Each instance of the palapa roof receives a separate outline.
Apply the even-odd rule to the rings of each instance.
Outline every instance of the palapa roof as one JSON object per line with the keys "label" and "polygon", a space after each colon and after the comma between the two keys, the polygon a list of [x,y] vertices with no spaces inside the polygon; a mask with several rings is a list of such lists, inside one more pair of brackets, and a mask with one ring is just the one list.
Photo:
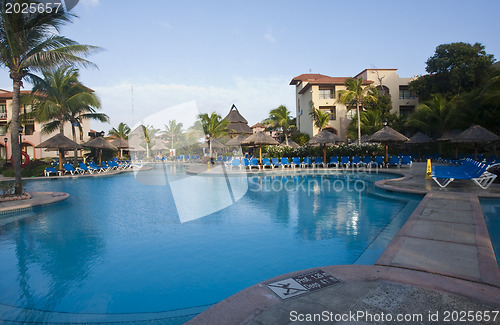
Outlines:
{"label": "palapa roof", "polygon": [[417,133],[411,137],[407,143],[412,144],[417,144],[433,142],[433,140],[422,132],[419,132]]}
{"label": "palapa roof", "polygon": [[212,148],[223,148],[226,146],[217,140],[215,139],[210,139],[208,144],[209,146],[211,141]]}
{"label": "palapa roof", "polygon": [[456,139],[456,137],[462,132],[459,130],[452,130],[454,131],[450,131],[444,132],[444,133],[441,137],[436,140],[438,141],[451,141]]}
{"label": "palapa roof", "polygon": [[278,146],[282,147],[286,147],[287,146],[292,148],[296,148],[300,147],[296,142],[292,140],[288,140],[288,146],[285,141],[283,142]]}
{"label": "palapa roof", "polygon": [[253,133],[252,129],[248,126],[248,122],[247,121],[239,112],[236,106],[233,104],[228,114],[224,119],[229,121],[230,122],[228,126],[227,127],[230,132],[230,133],[245,134],[251,134]]}
{"label": "palapa roof", "polygon": [[116,147],[120,149],[121,147],[121,149],[125,148],[129,148],[129,144],[128,140],[119,138],[118,138],[114,140],[110,143],[112,144]]}
{"label": "palapa roof", "polygon": [[279,142],[274,139],[269,135],[266,133],[262,132],[258,132],[253,134],[246,139],[241,143],[244,145],[279,145]]}
{"label": "palapa roof", "polygon": [[35,146],[35,148],[46,148],[50,151],[65,150],[82,149],[82,146],[73,141],[62,134],[58,132],[58,134]]}
{"label": "palapa roof", "polygon": [[478,143],[498,141],[500,140],[500,137],[492,132],[478,125],[474,125],[463,132],[459,134],[453,142],[471,142]]}
{"label": "palapa roof", "polygon": [[160,141],[159,141],[155,143],[156,144],[151,147],[151,150],[165,150],[170,149],[166,147],[165,144]]}
{"label": "palapa roof", "polygon": [[324,130],[323,130],[311,138],[308,142],[310,144],[323,144],[334,143],[342,140],[336,135],[331,132]]}
{"label": "palapa roof", "polygon": [[386,126],[369,137],[369,141],[372,142],[404,142],[409,140],[407,137],[388,126]]}
{"label": "palapa roof", "polygon": [[100,149],[117,150],[118,148],[102,137],[97,137],[81,145],[84,147],[95,148]]}
{"label": "palapa roof", "polygon": [[240,146],[243,140],[244,140],[249,136],[241,134],[231,139],[226,143],[226,146]]}

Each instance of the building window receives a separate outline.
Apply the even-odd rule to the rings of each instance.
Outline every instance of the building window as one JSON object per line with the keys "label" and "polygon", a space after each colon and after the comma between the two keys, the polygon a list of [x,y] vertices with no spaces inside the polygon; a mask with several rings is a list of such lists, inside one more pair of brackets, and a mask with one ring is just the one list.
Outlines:
{"label": "building window", "polygon": [[4,103],[0,103],[0,119],[6,119],[7,117],[7,111],[6,104]]}
{"label": "building window", "polygon": [[336,107],[326,106],[320,106],[319,108],[324,114],[325,112],[329,113],[329,120],[336,120]]}
{"label": "building window", "polygon": [[0,123],[0,135],[5,135],[7,132],[7,124],[5,123]]}
{"label": "building window", "polygon": [[390,93],[389,88],[383,85],[381,87],[380,85],[375,88],[378,90],[379,95],[383,96],[384,95],[389,95]]}
{"label": "building window", "polygon": [[24,129],[25,133],[23,134],[28,135],[33,135],[34,131],[35,133],[35,128],[33,123],[28,124],[24,125]]}
{"label": "building window", "polygon": [[411,106],[413,105],[409,106],[400,106],[399,108],[399,112],[400,116],[406,118],[413,113],[414,113],[415,109],[415,106]]}
{"label": "building window", "polygon": [[330,88],[323,88],[325,89],[320,88],[319,91],[319,99],[333,99],[334,90]]}
{"label": "building window", "polygon": [[410,90],[408,86],[399,86],[399,98],[402,99],[415,99],[416,97],[415,92]]}

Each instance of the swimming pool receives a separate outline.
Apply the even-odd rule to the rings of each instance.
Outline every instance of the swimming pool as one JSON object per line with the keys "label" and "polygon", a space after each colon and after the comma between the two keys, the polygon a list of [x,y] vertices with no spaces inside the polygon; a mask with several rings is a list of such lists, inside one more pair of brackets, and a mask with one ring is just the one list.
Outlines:
{"label": "swimming pool", "polygon": [[[416,206],[420,197],[394,196],[376,192],[373,185],[376,180],[393,177],[385,174],[329,173],[299,173],[269,176],[261,175],[239,176],[187,176],[180,165],[168,165],[135,175],[130,172],[114,176],[60,179],[27,182],[28,191],[58,191],[70,193],[69,199],[58,204],[0,217],[0,303],[25,308],[70,313],[146,313],[210,305],[256,283],[288,272],[334,264],[373,263]],[[206,216],[199,213],[204,210],[212,212]],[[219,196],[226,199],[213,202]]]}
{"label": "swimming pool", "polygon": [[500,204],[500,200],[496,199],[488,199],[484,198],[480,200],[481,206],[486,224],[489,232],[490,238],[495,254],[497,262],[500,268]]}

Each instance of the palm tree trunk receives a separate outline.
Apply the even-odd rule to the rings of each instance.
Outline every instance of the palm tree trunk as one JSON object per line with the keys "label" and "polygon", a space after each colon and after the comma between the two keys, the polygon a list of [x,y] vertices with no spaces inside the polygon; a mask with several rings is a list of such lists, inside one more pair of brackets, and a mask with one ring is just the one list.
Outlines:
{"label": "palm tree trunk", "polygon": [[19,127],[20,101],[20,94],[21,78],[13,78],[13,88],[12,111],[12,116],[10,125],[11,145],[12,156],[14,168],[15,176],[15,194],[22,194],[23,189],[21,175],[21,154],[18,131]]}
{"label": "palm tree trunk", "polygon": [[[74,124],[72,122],[71,127],[72,125],[72,132],[73,140],[76,144],[77,141],[76,136],[76,132]],[[76,165],[77,163],[78,149],[75,148],[74,151],[74,164]]]}
{"label": "palm tree trunk", "polygon": [[211,162],[213,158],[212,155],[212,140],[213,139],[209,138],[209,152]]}
{"label": "palm tree trunk", "polygon": [[285,133],[285,142],[288,147],[289,144],[288,139],[287,132],[283,132]]}
{"label": "palm tree trunk", "polygon": [[359,103],[357,103],[357,118],[358,134],[358,145],[361,145],[361,133],[360,118],[360,114]]}

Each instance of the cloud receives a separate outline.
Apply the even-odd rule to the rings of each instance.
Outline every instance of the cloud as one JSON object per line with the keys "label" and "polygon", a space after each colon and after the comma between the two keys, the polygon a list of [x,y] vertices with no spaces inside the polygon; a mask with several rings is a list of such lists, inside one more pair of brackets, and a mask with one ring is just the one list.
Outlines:
{"label": "cloud", "polygon": [[99,5],[100,0],[80,0],[81,3],[86,7],[95,7]]}
{"label": "cloud", "polygon": [[[111,124],[102,124],[92,121],[92,128],[106,131],[122,122],[127,123],[130,127],[149,116],[171,107],[191,101],[195,101],[197,109],[202,113],[208,113],[215,111],[222,116],[226,116],[233,103],[237,106],[240,112],[248,121],[250,126],[268,117],[269,110],[285,104],[294,116],[295,108],[294,104],[295,100],[293,88],[288,85],[288,77],[249,78],[233,77],[233,81],[229,87],[220,87],[213,85],[193,85],[172,83],[144,82],[140,84],[133,84],[126,80],[107,86],[94,87],[102,102],[102,111],[110,116]],[[166,124],[167,120],[158,123]]]}
{"label": "cloud", "polygon": [[269,42],[272,43],[276,43],[276,41],[272,34],[270,33],[272,32],[270,28],[267,33],[264,34],[264,38]]}

